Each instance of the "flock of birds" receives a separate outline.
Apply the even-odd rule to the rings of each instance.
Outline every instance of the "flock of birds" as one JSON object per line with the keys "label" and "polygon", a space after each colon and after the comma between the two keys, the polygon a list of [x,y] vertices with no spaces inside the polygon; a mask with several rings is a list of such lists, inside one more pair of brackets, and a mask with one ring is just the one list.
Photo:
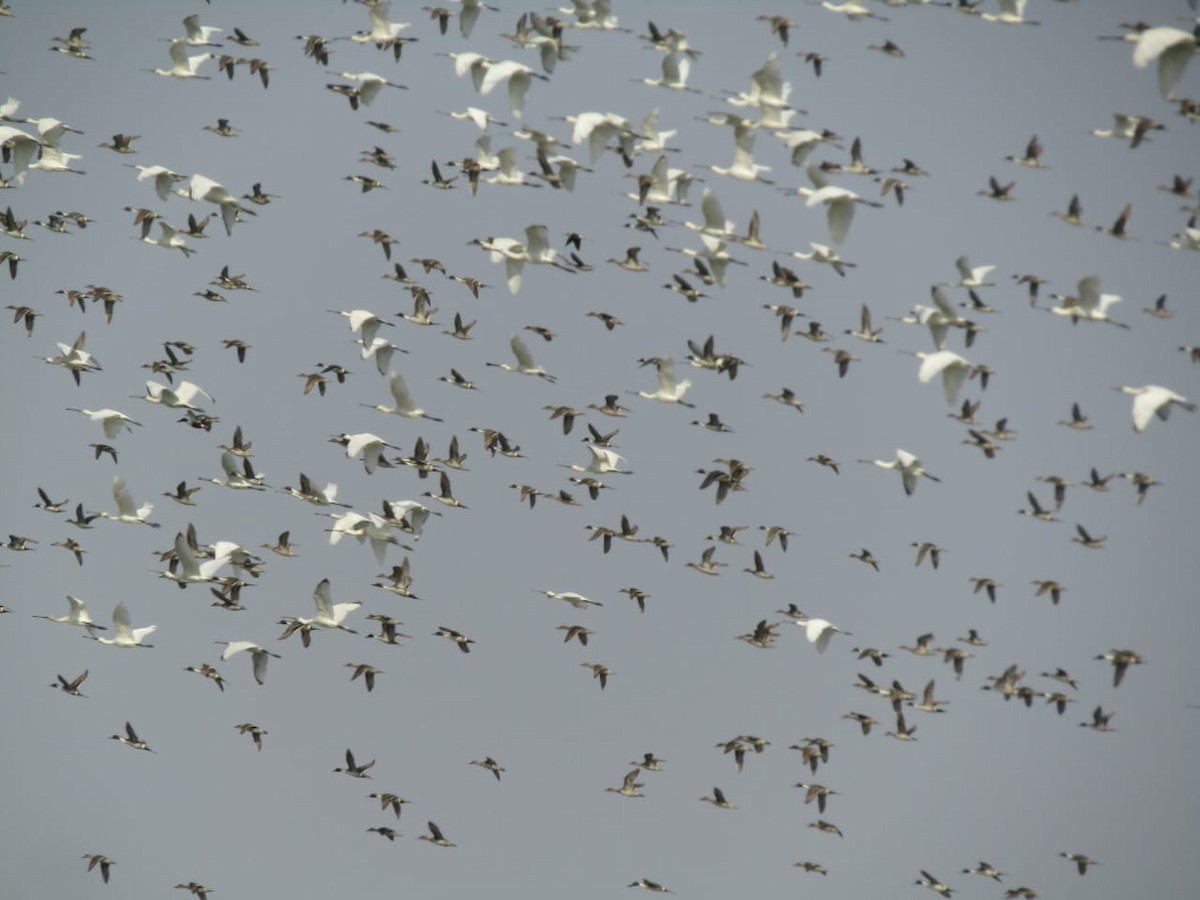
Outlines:
{"label": "flock of birds", "polygon": [[[1064,897],[1064,870],[1101,894],[1191,883],[1182,855],[1156,876],[1159,814],[1075,799],[1130,767],[1136,721],[1195,720],[1187,696],[1192,483],[1198,333],[1193,299],[1200,204],[1186,164],[1195,165],[1199,18],[1162,3],[1151,22],[1098,21],[1089,4],[984,2],[819,2],[776,13],[579,0],[561,10],[500,10],[476,0],[420,8],[363,0],[273,10],[139,11],[1,3],[0,245],[13,321],[4,333],[7,484],[0,650],[28,777],[5,798],[18,821],[59,764],[70,801],[89,810],[47,843],[5,863],[29,891],[63,860],[79,861],[55,896],[156,891],[316,890],[308,865],[345,890],[514,888],[548,895],[556,872],[576,880],[571,893],[816,890],[830,897],[922,886],[943,896]],[[1146,107],[1070,133],[1073,80],[1036,101],[990,64],[1031,61],[1050,33],[1079,77],[1137,93]],[[975,62],[996,87],[975,109],[940,109],[936,82]],[[1065,793],[1027,788],[1013,747],[976,742],[992,719],[1050,769]],[[209,830],[319,839],[319,860],[269,848],[257,859]],[[1180,780],[1168,820],[1195,818],[1183,757],[1163,750],[1159,777]],[[1101,845],[1044,847],[1026,838],[1042,813]],[[1127,196],[1111,226],[1080,201],[1100,178]],[[432,861],[377,862],[411,837],[457,854]],[[67,696],[51,712],[20,669]],[[972,798],[992,778],[1007,807],[998,813]],[[133,753],[102,756],[104,730]],[[330,771],[373,787],[363,798]]]}

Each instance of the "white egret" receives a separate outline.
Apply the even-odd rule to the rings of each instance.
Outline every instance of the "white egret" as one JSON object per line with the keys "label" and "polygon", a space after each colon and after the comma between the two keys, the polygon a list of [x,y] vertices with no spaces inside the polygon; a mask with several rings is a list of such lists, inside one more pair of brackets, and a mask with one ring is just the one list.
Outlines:
{"label": "white egret", "polygon": [[373,0],[368,4],[371,28],[366,32],[358,32],[350,36],[350,40],[360,43],[375,43],[379,45],[385,45],[395,40],[400,32],[411,27],[411,23],[389,22],[390,0]]}
{"label": "white egret", "polygon": [[114,634],[112,638],[99,637],[90,635],[95,640],[100,643],[125,648],[152,648],[153,645],[142,643],[145,638],[157,630],[157,626],[153,625],[132,629],[131,620],[124,602],[119,602],[114,608],[112,615]]}
{"label": "white egret", "polygon": [[736,229],[735,223],[726,219],[720,201],[713,190],[706,186],[702,194],[701,209],[704,220],[703,224],[686,221],[682,224],[689,229],[720,238],[728,238],[734,236]]}
{"label": "white egret", "polygon": [[993,264],[975,267],[971,266],[967,255],[962,255],[955,260],[955,265],[960,275],[960,280],[947,286],[972,287],[992,286],[990,282],[986,282],[986,277],[997,267]]}
{"label": "white egret", "polygon": [[742,92],[726,98],[726,102],[738,107],[752,107],[760,110],[760,119],[756,126],[774,130],[785,129],[796,110],[787,103],[792,87],[791,83],[783,81],[781,67],[777,53],[772,53],[760,68],[751,73],[751,86],[749,92]]}
{"label": "white egret", "polygon": [[1123,386],[1115,389],[1134,396],[1132,409],[1133,427],[1136,432],[1143,432],[1156,414],[1163,422],[1167,421],[1172,406],[1178,406],[1190,412],[1196,411],[1196,404],[1189,401],[1184,397],[1165,387],[1157,385],[1148,385],[1141,387]]}
{"label": "white egret", "polygon": [[520,336],[514,333],[510,339],[510,348],[516,360],[516,364],[489,362],[485,365],[499,368],[505,371],[514,372],[525,375],[537,376],[553,384],[557,379],[535,363],[534,359],[527,346]]}
{"label": "white egret", "polygon": [[112,483],[112,493],[118,509],[116,513],[101,512],[100,517],[125,524],[136,524],[147,525],[153,528],[160,527],[159,523],[151,522],[146,519],[154,510],[154,504],[150,503],[144,504],[140,507],[136,506],[134,499],[124,480],[119,476],[114,475]]}
{"label": "white egret", "polygon": [[381,564],[385,563],[386,549],[389,544],[402,546],[391,529],[391,523],[377,514],[371,513],[365,515],[354,512],[348,512],[341,514],[330,514],[335,521],[335,527],[330,530],[330,545],[336,544],[345,536],[352,536],[360,543],[369,541],[376,560]]}
{"label": "white egret", "polygon": [[896,452],[896,459],[891,461],[859,459],[860,463],[871,464],[882,469],[899,470],[906,495],[911,495],[915,489],[918,477],[925,477],[938,483],[942,480],[926,471],[922,466],[919,459],[911,453],[900,448]]}
{"label": "white egret", "polygon": [[770,171],[770,167],[754,163],[753,155],[755,131],[758,126],[739,116],[731,114],[723,114],[721,118],[715,118],[708,120],[716,124],[726,124],[732,126],[734,141],[734,159],[728,167],[709,165],[709,169],[717,174],[724,175],[746,181],[759,181],[770,184],[774,183],[762,177],[760,173]]}
{"label": "white egret", "polygon": [[216,641],[215,643],[224,644],[225,648],[221,656],[222,661],[227,660],[238,653],[247,651],[250,655],[253,675],[257,683],[261,685],[265,683],[268,662],[270,657],[281,658],[278,654],[266,650],[252,641]]}
{"label": "white egret", "polygon": [[840,276],[845,277],[845,268],[857,267],[857,263],[851,262],[844,259],[829,246],[809,241],[811,251],[807,253],[800,251],[793,251],[791,255],[795,258],[807,261],[812,261],[830,265]]}
{"label": "white egret", "polygon": [[357,88],[344,85],[327,85],[328,88],[338,93],[343,93],[349,98],[352,109],[357,110],[359,103],[365,106],[369,106],[384,87],[391,87],[399,89],[408,89],[403,85],[394,83],[379,75],[369,72],[353,73],[343,72],[338,74],[341,78],[359,83]]}
{"label": "white egret", "polygon": [[20,186],[24,184],[25,175],[41,146],[40,140],[19,129],[5,125],[0,125],[0,143],[11,156],[12,176]]}
{"label": "white egret", "polygon": [[138,171],[137,180],[142,181],[153,179],[155,191],[160,200],[167,201],[172,192],[175,183],[187,180],[188,176],[177,173],[161,165],[145,166],[134,164],[128,166]]}

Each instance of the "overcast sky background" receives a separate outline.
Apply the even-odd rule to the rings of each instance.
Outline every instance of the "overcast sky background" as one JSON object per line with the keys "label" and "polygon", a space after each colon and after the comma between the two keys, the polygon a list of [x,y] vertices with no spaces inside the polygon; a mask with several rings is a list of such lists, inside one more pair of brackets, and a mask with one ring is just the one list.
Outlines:
{"label": "overcast sky background", "polygon": [[[482,105],[511,127],[493,129],[493,150],[515,144],[524,170],[537,168],[500,91],[480,98],[441,53],[471,50],[536,66],[536,55],[504,40],[521,9],[484,12],[468,40],[397,1],[390,19],[412,23],[402,58],[345,40],[331,43],[333,73],[373,71],[404,85],[354,113],[295,35],[346,36],[369,25],[365,7],[338,3],[13,3],[0,28],[0,95],[84,131],[62,139],[86,176],[33,171],[0,201],[28,220],[77,209],[96,221],[66,236],[28,225],[29,241],[0,240],[25,259],[0,296],[41,310],[31,339],[18,323],[1,329],[5,532],[37,539],[33,553],[0,552],[2,682],[0,880],[7,898],[151,897],[195,879],[225,898],[259,896],[618,896],[638,877],[665,883],[681,896],[908,896],[924,868],[970,899],[1026,884],[1045,898],[1188,894],[1198,821],[1195,561],[1197,417],[1181,411],[1135,435],[1122,385],[1162,384],[1197,400],[1199,371],[1177,347],[1200,343],[1196,255],[1168,248],[1196,201],[1156,189],[1196,170],[1198,129],[1159,96],[1153,72],[1133,69],[1130,45],[1096,40],[1131,19],[1190,28],[1186,3],[1031,2],[1039,27],[1004,27],[942,8],[871,8],[889,20],[854,23],[816,6],[624,2],[613,10],[632,33],[568,29],[574,57],[530,88],[524,121],[570,141],[563,115],[610,110],[635,121],[658,106],[678,165],[705,179],[667,219],[698,221],[701,189],[711,185],[740,230],[757,209],[768,252],[733,246],[728,285],[693,305],[661,286],[691,261],[667,247],[699,247],[695,233],[669,225],[653,236],[623,228],[637,204],[624,196],[655,160],[605,154],[572,192],[516,187],[429,189],[429,163],[471,156],[477,129],[438,112]],[[807,182],[775,137],[757,133],[755,161],[771,166],[774,187],[711,174],[733,158],[730,130],[697,122],[778,51],[799,126],[862,137],[866,162],[884,174],[907,156],[926,169],[899,206],[859,210],[840,254],[858,265],[847,274],[777,255],[829,241],[823,214],[784,192]],[[368,430],[409,451],[420,434],[440,457],[457,434],[470,471],[449,473],[464,510],[440,509],[410,556],[416,600],[370,586],[405,553],[390,547],[385,568],[353,540],[330,548],[322,511],[275,490],[258,493],[205,485],[188,509],[159,494],[219,473],[219,448],[239,423],[273,489],[308,475],[363,513],[437,487],[405,467],[368,474],[327,437]],[[970,446],[936,385],[919,385],[912,351],[933,349],[927,331],[894,322],[955,273],[956,256],[998,266],[982,296],[996,308],[970,351],[955,330],[946,346],[995,369],[976,416],[983,429],[1005,416],[1017,435],[990,461]],[[151,206],[177,226],[216,207],[157,197],[126,163],[206,174],[240,195],[256,181],[278,198],[226,234],[215,220],[191,257],[140,243],[125,206]],[[416,402],[445,423],[390,418],[358,404],[391,403],[386,384],[330,309],[412,310],[379,248],[357,234],[378,227],[399,239],[392,253],[432,295],[439,326],[383,328]],[[213,609],[203,585],[181,591],[154,576],[156,557],[191,522],[204,542],[229,539],[253,550],[290,528],[296,559],[272,555],[237,613]],[[189,13],[262,44],[217,50],[272,62],[269,91],[248,74],[187,82],[152,76]],[[566,437],[543,406],[597,404],[619,392],[627,418],[585,417],[614,439],[632,471],[591,502],[559,465],[587,462],[583,421]],[[516,297],[471,238],[514,236],[545,223],[555,246],[577,230],[591,273],[529,267]],[[187,378],[213,394],[211,434],[136,399],[168,339],[196,346]],[[66,593],[82,597],[100,623],[124,600],[136,625],[157,624],[153,650],[118,650],[32,616],[64,613]],[[1019,273],[1047,277],[1041,303],[1097,273],[1128,329],[1069,321],[1029,307]],[[1159,481],[1141,506],[1123,478],[1103,494],[1072,485],[1056,525],[1016,515],[1041,474],[1083,480],[1094,465],[1101,473],[1143,471]],[[114,472],[155,509],[158,530],[99,521],[85,533],[34,507],[36,491],[111,512]],[[310,649],[277,640],[280,616],[312,616],[312,588],[326,577],[336,602],[362,601],[350,634],[317,632]],[[907,710],[917,741],[894,742],[888,702],[853,690],[857,672],[916,691],[935,677],[945,716]],[[771,651],[734,640],[790,602],[849,631],[820,656],[789,623]],[[980,690],[1013,662],[1039,690],[1062,687],[1037,675],[1062,665],[1080,682],[1065,716]],[[641,39],[647,20],[683,31],[697,50],[688,94],[649,87],[662,58]],[[956,682],[949,666],[896,649],[926,631],[944,648],[975,627],[985,639]],[[65,407],[118,408],[145,425],[116,439],[120,464],[90,456],[101,429]],[[643,356],[674,356],[694,411],[627,395],[655,387]],[[695,471],[732,456],[753,467],[745,486],[718,506]],[[83,331],[103,370],[82,380],[38,361]],[[902,446],[940,478],[905,498],[897,476],[854,461],[891,458]],[[621,515],[674,545],[666,563],[651,544],[589,543],[585,525],[617,526]],[[822,324],[832,342],[783,341],[767,303],[789,303]],[[1120,111],[1165,122],[1142,146],[1092,137]],[[219,664],[221,640],[254,640],[281,654],[260,688],[244,655]],[[484,366],[507,360],[510,334],[520,332],[557,385]],[[110,326],[94,304],[82,316],[54,292],[91,283],[123,295]],[[746,359],[736,380],[687,366],[688,338]],[[606,793],[647,750],[667,760],[635,800]],[[398,648],[364,640],[367,612],[393,614],[414,637]],[[226,263],[258,288],[212,304],[196,296]],[[748,526],[734,546],[717,543],[720,578],[689,570],[722,524]],[[354,374],[323,397],[301,391],[317,362],[346,364]],[[583,505],[519,505],[512,483],[571,490]],[[739,773],[715,743],[754,734],[772,742]],[[480,296],[407,260],[429,256],[491,285]],[[778,258],[812,284],[801,301],[762,280]],[[787,746],[818,735],[836,744],[814,777]],[[527,456],[489,458],[471,426],[502,429]],[[47,52],[52,37],[83,25],[94,61]],[[1100,655],[1115,647],[1145,656],[1117,690]],[[369,782],[331,773],[347,749],[375,763]],[[887,343],[869,345],[849,336],[866,301]],[[785,12],[800,23],[784,49],[757,12]],[[105,739],[129,720],[157,753],[138,753]],[[811,780],[836,790],[823,817],[792,784]],[[1035,133],[1045,147],[1046,170],[1010,164]],[[1090,227],[1073,229],[1051,216],[1076,192]],[[412,801],[398,823],[365,794],[393,791]],[[603,261],[637,245],[650,272],[633,274]],[[913,565],[913,541],[945,547],[940,569]],[[539,590],[575,590],[605,605],[580,612]],[[991,176],[1017,183],[1008,204],[977,196]],[[1131,202],[1130,241],[1096,233]],[[117,860],[107,889],[80,857],[94,852]],[[803,414],[759,398],[786,384],[806,403]],[[131,156],[96,148],[116,131],[141,135]],[[478,322],[468,343],[443,336],[456,311]],[[459,846],[443,849],[415,840],[430,818]],[[370,695],[343,665],[350,661],[383,669]],[[1096,705],[1116,712],[1111,734],[1080,727]],[[959,872],[982,859],[1008,873],[1001,885]],[[87,669],[83,700],[45,688]],[[397,157],[394,172],[356,161],[377,144]],[[1087,853],[1103,863],[1081,879],[1059,851]],[[794,531],[787,552],[761,545],[769,523]],[[1067,585],[1061,605],[1033,596],[1035,578]],[[1071,543],[1075,522],[1109,539],[1100,551]],[[442,625],[476,640],[468,656],[432,633]],[[182,670],[217,661],[227,691]],[[245,721],[268,729],[261,754],[232,726]],[[882,722],[867,738],[840,716],[853,709]],[[563,623],[594,629],[589,647],[562,643]],[[453,366],[481,387],[467,393],[436,380]],[[970,576],[1001,582],[997,603],[971,593]],[[861,356],[841,380],[825,345]],[[721,435],[688,424],[712,411],[735,430]],[[880,186],[861,175],[832,179],[874,199]],[[88,549],[83,567],[50,542],[70,537]],[[850,652],[865,645],[892,653],[881,670]],[[1077,400],[1095,430],[1059,427]],[[697,801],[717,785],[738,808],[723,811]],[[1200,65],[1193,63],[1176,95],[1200,96]],[[388,185],[365,195],[343,177],[359,172]],[[507,769],[501,781],[467,762],[491,755]],[[221,116],[242,131],[230,140],[201,129]],[[614,671],[604,691],[580,663],[603,663]],[[796,53],[814,50],[828,57],[819,80]],[[644,615],[619,589],[633,584],[650,594]],[[773,581],[743,574],[760,548]],[[865,49],[891,38],[907,53],[901,60]],[[231,337],[252,345],[243,365],[220,342]],[[613,312],[625,323],[610,333],[587,311]],[[805,459],[821,452],[841,461],[840,476]],[[844,839],[805,827],[820,817],[840,826]],[[520,328],[535,322],[558,332],[550,344]],[[1165,292],[1171,319],[1141,312]],[[822,146],[810,159],[847,161],[846,151]],[[384,824],[403,834],[392,844],[365,829]],[[827,866],[826,879],[791,866],[807,859]],[[866,546],[881,572],[847,557]]]}

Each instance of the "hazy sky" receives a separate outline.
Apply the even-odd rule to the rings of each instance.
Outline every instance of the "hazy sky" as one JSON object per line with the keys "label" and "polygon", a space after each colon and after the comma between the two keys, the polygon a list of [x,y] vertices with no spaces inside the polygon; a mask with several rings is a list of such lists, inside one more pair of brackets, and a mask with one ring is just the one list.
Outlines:
{"label": "hazy sky", "polygon": [[[919,897],[922,868],[968,899],[1027,885],[1044,898],[1188,895],[1198,822],[1196,614],[1196,416],[1181,410],[1136,435],[1121,385],[1160,384],[1198,400],[1197,368],[1177,347],[1200,344],[1196,254],[1169,248],[1198,200],[1157,189],[1196,172],[1197,130],[1131,61],[1132,44],[1096,40],[1134,19],[1190,29],[1185,2],[1031,2],[1039,27],[1003,26],[944,8],[869,8],[887,20],[856,22],[812,4],[617,3],[621,30],[565,30],[571,57],[530,87],[523,120],[512,116],[502,87],[481,98],[444,53],[470,51],[538,66],[538,55],[505,39],[522,9],[482,13],[469,39],[396,1],[389,20],[412,23],[402,57],[342,39],[369,26],[368,10],[352,3],[12,3],[0,25],[0,95],[21,101],[15,118],[54,117],[83,132],[60,140],[85,175],[33,171],[1,196],[31,240],[0,239],[24,259],[1,295],[42,312],[29,339],[20,322],[1,329],[5,532],[37,540],[32,552],[0,551],[4,787],[0,796],[0,893],[10,898],[153,897],[194,880],[219,896],[611,897],[644,877],[686,896]],[[570,114],[613,111],[635,123],[657,107],[672,165],[701,178],[654,235],[629,229],[637,181],[657,156],[563,150],[585,166],[575,189],[428,187],[429,164],[473,156],[478,129],[441,113],[474,105],[494,113],[492,151],[514,145],[522,171],[537,170],[532,145],[511,135],[522,122],[571,143]],[[859,209],[839,254],[858,265],[845,275],[787,255],[830,240],[824,214],[794,192],[808,181],[770,130],[757,129],[754,154],[773,186],[713,174],[733,158],[732,130],[699,121],[725,104],[777,52],[800,128],[832,129],[843,139],[809,158],[845,163],[854,136],[881,177],[907,157],[922,166],[900,206],[869,176],[833,173],[831,180],[885,206]],[[448,471],[464,510],[439,506],[409,556],[417,600],[371,587],[406,551],[389,547],[385,566],[352,539],[329,547],[325,511],[276,490],[306,474],[362,513],[439,488],[404,466],[368,474],[328,437],[370,430],[408,453],[420,435],[440,457],[456,434],[470,471]],[[959,399],[981,400],[977,430],[1005,416],[1016,437],[986,460],[935,385],[920,385],[912,352],[934,350],[928,330],[898,323],[963,256],[992,270],[974,347],[953,329],[945,346],[994,371],[985,393],[971,380]],[[157,196],[126,164],[156,165],[279,196],[225,233],[217,216],[190,256],[141,243],[126,207],[151,207],[176,227],[217,207]],[[190,522],[203,542],[234,541],[265,559],[239,613],[214,609],[204,584],[181,590],[156,577],[157,557]],[[712,187],[740,235],[756,210],[767,251],[731,244],[728,283],[692,304],[662,286],[687,269],[703,187]],[[153,76],[190,13],[261,43],[212,51],[271,61],[269,90],[240,65],[231,83],[208,61],[193,82]],[[471,239],[516,237],[537,222],[558,249],[574,230],[592,272],[528,266],[518,295]],[[445,422],[415,421],[364,409],[392,398],[337,309],[377,312],[415,402]],[[185,378],[213,395],[211,433],[178,424],[179,412],[138,401],[171,340],[195,346]],[[85,643],[79,630],[32,617],[65,613],[71,593],[103,624],[123,601],[135,625],[157,624],[150,651]],[[362,602],[345,632],[277,642],[281,617],[313,615],[312,589],[327,577],[335,602]],[[586,422],[614,438],[627,467],[593,503],[560,466],[587,463]],[[904,709],[917,741],[897,742],[888,701],[853,689],[858,673],[917,692],[933,677],[945,715]],[[1091,274],[1124,300],[1110,314],[1129,328],[1068,320],[1043,311]],[[693,93],[651,87],[663,57],[643,39],[647,20],[688,35]],[[207,483],[238,424],[271,491],[233,491]],[[159,530],[99,520],[82,532],[65,522],[73,507],[113,512],[112,475],[154,508]],[[1065,690],[1076,700],[1061,717],[1040,695],[1031,708],[980,689],[1013,663],[1037,691]],[[365,230],[394,236],[393,256],[432,295],[436,327],[402,321],[413,301]],[[399,84],[357,111],[326,87],[341,72],[375,72]],[[673,357],[693,410],[633,397],[656,386],[648,356]],[[102,370],[82,379],[39,361],[83,331]],[[854,461],[893,458],[897,447],[916,453],[934,476],[906,498],[896,475]],[[778,611],[791,603],[846,630],[820,655]],[[723,457],[750,466],[744,487],[718,505],[697,472]],[[743,358],[736,380],[687,365],[688,344],[712,334],[718,351]],[[1120,111],[1164,123],[1141,146],[1091,136]],[[244,654],[222,663],[218,641],[253,640],[280,654],[260,688]],[[961,681],[943,661],[898,650],[922,633],[971,652]],[[110,325],[90,300],[83,316],[55,292],[103,284],[122,295]],[[607,556],[584,526],[618,527],[622,515],[672,549],[616,540]],[[1048,474],[1071,480],[1057,524],[1019,516],[1029,490],[1052,508]],[[557,384],[498,370],[518,332]],[[780,340],[777,303],[820,323],[830,341]],[[112,440],[69,407],[119,409],[143,425]],[[607,793],[646,751],[665,759],[661,772],[642,772],[643,799]],[[1118,476],[1103,494],[1078,485],[1091,470],[1153,476],[1145,502]],[[395,616],[413,637],[394,647],[366,639],[369,612]],[[741,734],[771,741],[740,773],[717,745]],[[512,484],[571,491],[581,505],[520,504]],[[789,747],[810,736],[835,744],[814,776]],[[501,429],[524,455],[489,457],[471,427]],[[87,26],[90,61],[46,51],[75,26]],[[258,289],[199,298],[225,264]],[[775,259],[812,285],[800,299],[766,282]],[[1117,647],[1143,655],[1118,689],[1101,655]],[[58,209],[95,219],[64,236],[32,224]],[[306,396],[299,376],[341,363],[353,374]],[[763,619],[784,622],[770,651],[735,640]],[[490,285],[479,294],[409,260],[423,256]],[[330,37],[329,71],[304,56],[296,34]],[[335,774],[347,748],[375,764],[367,781]],[[785,48],[757,13],[785,13],[798,22]],[[129,721],[156,752],[141,754],[108,739]],[[819,782],[835,791],[823,816],[794,783]],[[366,794],[391,791],[411,801],[398,822]],[[162,496],[181,480],[203,485],[191,509]],[[1035,133],[1044,147],[1044,169],[1013,164]],[[575,590],[604,606],[579,611],[542,593]],[[382,670],[370,694],[343,664],[368,662]],[[107,888],[81,857],[95,852],[116,860]],[[611,392],[630,413],[617,420],[586,409]],[[1081,727],[1097,705],[1115,713],[1112,734]],[[87,669],[83,700],[46,689]],[[139,135],[129,156],[96,147],[116,132]],[[854,338],[866,302],[885,343]],[[923,541],[944,547],[939,569],[912,563]],[[719,578],[685,567],[715,543]],[[1001,884],[960,872],[983,859],[1006,873]],[[981,197],[990,177],[1014,184],[1011,203]],[[227,691],[183,670],[207,662],[221,669]],[[1102,864],[1081,879],[1062,851],[1090,854]],[[474,638],[470,655],[433,634],[441,625]],[[545,406],[584,409],[569,436]],[[1044,578],[1067,586],[1060,605],[1032,595]],[[1100,234],[1131,203],[1128,241]],[[476,323],[468,343],[448,338],[456,311]],[[1014,275],[1046,277],[1037,310]],[[643,274],[605,263],[640,245]],[[763,545],[765,524],[790,528],[788,549]],[[295,559],[258,549],[290,529]],[[1200,96],[1200,66],[1193,62],[1175,95]],[[1099,550],[1072,543],[1076,522],[1108,542]],[[377,145],[396,158],[393,171],[358,160]],[[853,709],[881,722],[866,738],[843,715]],[[453,367],[480,387],[464,392],[437,380]],[[720,434],[689,424],[713,411],[734,430]],[[87,549],[84,566],[50,543],[69,537]],[[788,385],[804,413],[761,399]],[[594,630],[587,648],[562,640],[569,623]],[[1078,678],[1078,691],[1038,676],[1059,666]],[[457,847],[418,842],[431,819]],[[985,575],[1001,583],[994,605],[968,579]],[[1086,228],[1057,220],[1078,193]],[[1094,429],[1059,427],[1077,401]],[[708,540],[722,525],[746,526],[733,545]],[[840,379],[828,347],[860,357]],[[468,762],[490,756],[506,768],[501,781]],[[364,194],[345,175],[377,177],[387,188]],[[66,514],[33,509],[41,485]],[[230,139],[202,129],[221,117],[240,131]],[[235,724],[267,729],[261,753]],[[120,464],[91,455],[99,440],[117,447]],[[699,803],[716,785],[737,809]],[[237,337],[251,345],[244,364],[221,341]],[[747,576],[758,548],[773,580]],[[806,459],[819,453],[840,461],[839,475]],[[887,650],[882,669],[850,649]],[[611,668],[604,691],[582,663]],[[1142,313],[1165,293],[1170,319]],[[844,838],[806,827],[820,818],[838,825]],[[620,588],[648,592],[644,615]],[[904,59],[866,49],[893,39]],[[847,557],[868,547],[881,571]],[[820,79],[799,54],[826,56]],[[955,642],[974,627],[987,646]],[[621,318],[611,332],[589,310]],[[552,327],[551,343],[520,329]],[[396,827],[394,844],[366,829]],[[792,866],[821,862],[827,878]]]}

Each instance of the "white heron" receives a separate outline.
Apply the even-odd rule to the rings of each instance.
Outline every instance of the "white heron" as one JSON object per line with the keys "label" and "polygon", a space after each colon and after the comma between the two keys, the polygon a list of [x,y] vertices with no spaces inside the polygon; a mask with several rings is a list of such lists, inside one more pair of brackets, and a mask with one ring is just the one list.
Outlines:
{"label": "white heron", "polygon": [[1115,389],[1134,397],[1132,409],[1133,427],[1136,432],[1143,432],[1156,414],[1163,422],[1167,421],[1172,406],[1178,406],[1190,412],[1196,411],[1196,404],[1189,401],[1184,397],[1165,387],[1157,385],[1148,385],[1140,387],[1123,386]]}
{"label": "white heron", "polygon": [[240,652],[248,652],[251,657],[252,673],[259,686],[265,683],[268,662],[270,657],[281,658],[279,655],[265,649],[251,641],[216,641],[215,643],[226,645],[221,657],[223,662]]}
{"label": "white heron", "polygon": [[788,102],[792,87],[791,83],[783,81],[781,67],[777,53],[772,53],[761,67],[750,75],[751,85],[749,92],[742,92],[726,98],[726,102],[738,107],[752,107],[760,110],[760,119],[756,126],[774,130],[787,128],[789,121],[796,111]]}
{"label": "white heron", "polygon": [[487,366],[499,368],[505,371],[514,372],[525,375],[537,376],[551,383],[556,381],[557,377],[548,373],[541,367],[536,364],[532,354],[520,336],[514,333],[510,339],[510,348],[516,360],[516,366],[508,363],[487,362]]}
{"label": "white heron", "polygon": [[113,409],[106,408],[98,410],[71,408],[66,408],[67,411],[76,411],[89,417],[90,421],[100,423],[102,427],[105,438],[110,440],[116,438],[121,432],[122,426],[128,431],[132,431],[131,424],[141,427],[141,423],[133,420],[125,414]]}
{"label": "white heron", "polygon": [[144,639],[157,630],[157,625],[151,625],[140,628],[133,628],[125,603],[120,601],[114,608],[112,618],[114,633],[112,638],[99,637],[94,635],[88,635],[99,643],[126,648],[152,648],[153,645],[143,643]]}
{"label": "white heron", "polygon": [[100,517],[125,524],[147,525],[153,528],[160,527],[159,523],[147,521],[154,508],[154,504],[146,503],[139,507],[135,503],[133,497],[124,480],[119,476],[114,475],[112,483],[112,493],[118,509],[116,513],[101,512]]}
{"label": "white heron", "polygon": [[911,453],[902,449],[897,449],[895,460],[888,461],[882,460],[871,460],[859,459],[860,463],[871,464],[882,469],[893,470],[898,470],[901,475],[903,487],[906,495],[911,495],[915,489],[918,477],[924,477],[939,483],[941,479],[926,471],[922,466],[919,459]]}
{"label": "white heron", "polygon": [[855,205],[860,203],[880,209],[883,204],[863,198],[852,191],[829,183],[822,170],[813,164],[806,169],[810,181],[815,185],[815,189],[800,189],[807,195],[805,207],[825,206],[828,229],[833,243],[841,243],[845,240],[855,213]]}
{"label": "white heron", "polygon": [[845,269],[856,267],[857,263],[851,262],[844,259],[829,246],[810,241],[811,251],[806,253],[801,251],[794,251],[790,254],[795,258],[807,261],[812,261],[830,265],[841,277],[845,277]]}
{"label": "white heron", "polygon": [[971,266],[967,255],[962,255],[955,260],[955,265],[960,275],[960,281],[948,284],[947,286],[968,287],[974,287],[991,286],[992,283],[985,281],[986,277],[997,267],[993,264],[975,267]]}
{"label": "white heron", "polygon": [[944,394],[947,402],[951,405],[957,404],[959,391],[974,367],[973,363],[953,351],[940,350],[932,353],[918,352],[914,354],[921,362],[918,372],[919,383],[927,384],[941,375]]}
{"label": "white heron", "polygon": [[94,636],[95,630],[107,630],[105,626],[96,624],[87,609],[85,602],[71,595],[66,595],[70,608],[68,614],[59,616],[45,615],[35,615],[34,618],[42,618],[53,622],[78,626],[85,628],[88,634]]}
{"label": "white heron", "polygon": [[410,23],[388,22],[390,11],[390,0],[372,0],[368,5],[371,29],[366,32],[359,32],[350,36],[350,40],[360,43],[367,43],[386,44],[395,40],[400,32],[411,27]]}
{"label": "white heron", "polygon": [[706,186],[702,194],[701,209],[704,220],[702,224],[686,221],[682,224],[689,229],[720,238],[726,238],[733,237],[736,233],[736,226],[734,222],[726,219],[719,199],[711,188]]}
{"label": "white heron", "polygon": [[400,89],[408,89],[403,85],[392,82],[380,75],[369,72],[352,73],[343,72],[337,73],[338,77],[358,83],[355,89],[344,85],[326,85],[333,91],[344,94],[349,98],[352,109],[357,109],[360,102],[365,106],[370,106],[384,86]]}

